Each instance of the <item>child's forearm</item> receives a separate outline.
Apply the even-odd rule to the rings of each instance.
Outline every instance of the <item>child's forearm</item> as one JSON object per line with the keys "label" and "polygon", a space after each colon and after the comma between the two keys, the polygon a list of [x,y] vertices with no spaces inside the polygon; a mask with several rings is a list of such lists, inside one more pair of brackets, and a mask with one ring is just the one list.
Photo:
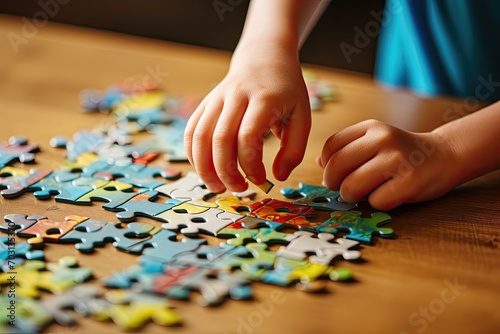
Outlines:
{"label": "child's forearm", "polygon": [[457,179],[457,184],[465,182],[479,176],[500,168],[500,101],[472,114],[446,124],[433,131],[448,141],[458,158],[459,164],[456,174],[453,173]]}
{"label": "child's forearm", "polygon": [[317,1],[313,0],[251,0],[243,32],[237,49],[243,49],[259,47],[263,45],[272,47],[277,46],[288,49],[292,52],[297,52],[300,33],[299,29],[305,29],[301,23],[308,20],[306,16],[311,15],[311,11],[307,10],[311,3]]}

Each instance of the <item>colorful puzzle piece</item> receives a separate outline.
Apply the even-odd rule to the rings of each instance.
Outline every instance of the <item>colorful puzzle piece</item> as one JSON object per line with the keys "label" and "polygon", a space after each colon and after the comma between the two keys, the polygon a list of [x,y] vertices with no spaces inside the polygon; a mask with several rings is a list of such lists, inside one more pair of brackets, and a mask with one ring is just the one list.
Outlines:
{"label": "colorful puzzle piece", "polygon": [[281,193],[288,198],[301,198],[293,202],[294,204],[311,206],[318,209],[331,210],[333,211],[338,210],[348,210],[356,208],[356,205],[347,203],[340,197],[340,192],[330,190],[325,187],[323,187],[300,183],[299,185],[299,189],[287,188],[282,188]]}
{"label": "colorful puzzle piece", "polygon": [[0,231],[11,234],[15,234],[28,228],[37,223],[38,220],[42,219],[46,219],[46,217],[42,215],[38,214],[33,214],[35,215],[28,216],[24,214],[9,214],[4,216],[5,223],[0,223]]}
{"label": "colorful puzzle piece", "polygon": [[346,260],[354,260],[360,258],[360,251],[350,250],[350,248],[358,245],[358,242],[346,239],[336,239],[336,243],[331,242],[334,238],[333,234],[321,233],[317,235],[311,232],[305,231],[298,231],[294,233],[295,238],[285,247],[281,247],[278,251],[278,255],[292,259],[301,260],[306,259],[309,254],[315,254],[309,258],[309,262],[327,265],[329,265],[336,256],[341,256]]}
{"label": "colorful puzzle piece", "polygon": [[308,221],[307,217],[315,217],[314,209],[306,206],[294,205],[293,203],[272,199],[271,199],[262,206],[251,212],[250,215],[258,217],[263,219],[280,223],[290,227],[305,229],[303,228],[312,229],[314,228],[319,224]]}
{"label": "colorful puzzle piece", "polygon": [[180,241],[177,241],[177,234],[172,231],[156,228],[150,232],[151,238],[146,240],[142,240],[127,248],[125,250],[131,253],[138,254],[143,254],[143,257],[154,261],[166,263],[171,261],[177,255],[184,252],[194,251],[196,249],[201,245],[206,243],[206,239],[189,239],[185,238]]}
{"label": "colorful puzzle piece", "polygon": [[130,330],[141,327],[151,320],[157,325],[168,326],[172,326],[181,324],[182,320],[180,316],[170,307],[165,299],[157,296],[129,291],[116,290],[107,292],[105,297],[109,304],[102,308],[93,312],[94,317],[101,321],[110,319],[121,328]]}
{"label": "colorful puzzle piece", "polygon": [[116,215],[119,220],[125,222],[133,221],[136,216],[142,216],[152,218],[164,212],[173,208],[182,203],[180,200],[170,199],[163,203],[154,202],[154,199],[158,197],[158,193],[154,191],[148,191],[136,195],[126,202],[119,205],[114,208],[113,211],[119,211]]}
{"label": "colorful puzzle piece", "polygon": [[39,181],[29,186],[27,190],[34,191],[34,196],[39,199],[50,199],[52,195],[56,195],[61,194],[61,187],[64,187],[65,184],[69,185],[73,181],[79,178],[81,176],[77,173],[73,173],[63,170],[59,170],[61,171],[56,171]]}
{"label": "colorful puzzle piece", "polygon": [[391,238],[394,234],[392,228],[382,228],[378,226],[391,222],[391,218],[388,214],[381,212],[376,212],[372,213],[370,218],[361,217],[362,213],[359,211],[336,211],[331,214],[331,218],[324,222],[324,223],[317,227],[317,232],[322,232],[335,233],[339,231],[346,231],[350,233],[343,237],[366,243],[371,243],[372,235],[376,235],[385,238]]}
{"label": "colorful puzzle piece", "polygon": [[109,223],[93,219],[88,219],[76,227],[71,231],[59,239],[63,242],[70,243],[75,243],[75,248],[84,253],[92,253],[95,247],[101,247],[108,242],[112,242],[115,247],[121,250],[126,250],[145,239],[150,237],[150,232],[154,229],[153,225],[142,223],[129,223],[124,227],[119,223]]}
{"label": "colorful puzzle piece", "polygon": [[28,171],[21,169],[10,167],[5,167],[0,170],[0,189],[4,189],[0,193],[3,197],[8,198],[13,198],[17,197],[21,195],[32,185],[38,182],[47,176],[52,172],[49,171],[32,169]]}
{"label": "colorful puzzle piece", "polygon": [[235,214],[221,210],[212,208],[208,208],[207,210],[197,214],[193,214],[176,212],[176,210],[169,210],[155,216],[155,219],[167,222],[161,225],[163,228],[176,231],[178,230],[185,235],[190,236],[195,236],[199,233],[210,234],[208,235],[216,236],[219,231],[242,217],[241,215]]}
{"label": "colorful puzzle piece", "polygon": [[24,263],[25,259],[32,260],[32,259],[39,260],[44,260],[44,252],[41,250],[32,250],[32,245],[26,242],[20,242],[16,243],[15,237],[10,236],[8,237],[0,237],[0,271],[6,272],[13,271],[15,267],[19,266],[20,264]]}
{"label": "colorful puzzle piece", "polygon": [[28,144],[26,137],[18,137],[14,136],[10,138],[8,143],[0,143],[0,170],[4,167],[12,164],[19,161],[26,163],[30,163],[34,162],[34,153],[39,151],[38,145]]}
{"label": "colorful puzzle piece", "polygon": [[10,272],[0,273],[0,285],[8,285],[13,284],[17,285],[16,294],[24,297],[33,298],[38,298],[40,295],[40,290],[49,291],[53,293],[60,293],[75,285],[83,282],[92,277],[92,271],[87,268],[79,268],[76,266],[78,262],[74,257],[63,257],[56,263],[47,263],[37,260],[33,260],[27,261],[16,268],[15,275]]}
{"label": "colorful puzzle piece", "polygon": [[75,215],[72,215],[65,217],[65,220],[61,222],[56,221],[45,218],[41,218],[37,220],[37,222],[29,227],[19,231],[17,234],[20,236],[29,238],[38,237],[42,238],[44,241],[48,241],[57,242],[64,235],[74,228],[75,226],[88,219],[88,217],[77,216]]}
{"label": "colorful puzzle piece", "polygon": [[52,322],[53,318],[51,314],[46,309],[45,305],[39,301],[34,299],[17,296],[14,298],[10,297],[6,294],[2,294],[0,297],[0,307],[2,310],[6,310],[0,317],[0,330],[3,333],[37,333],[41,332]]}

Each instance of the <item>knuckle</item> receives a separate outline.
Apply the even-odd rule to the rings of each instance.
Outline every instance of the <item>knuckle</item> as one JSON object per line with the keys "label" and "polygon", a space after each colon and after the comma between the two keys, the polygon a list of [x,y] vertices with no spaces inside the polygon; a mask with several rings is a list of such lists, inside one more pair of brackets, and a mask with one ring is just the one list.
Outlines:
{"label": "knuckle", "polygon": [[220,146],[229,143],[231,139],[231,136],[229,132],[224,129],[220,130],[218,130],[214,131],[212,139],[213,145],[218,146]]}

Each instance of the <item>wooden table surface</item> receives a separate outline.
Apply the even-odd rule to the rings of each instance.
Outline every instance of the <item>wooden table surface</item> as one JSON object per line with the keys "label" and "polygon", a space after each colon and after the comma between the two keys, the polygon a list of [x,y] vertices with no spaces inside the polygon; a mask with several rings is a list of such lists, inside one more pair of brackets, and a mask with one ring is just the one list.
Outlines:
{"label": "wooden table surface", "polygon": [[[348,284],[329,282],[327,294],[313,294],[258,283],[254,284],[255,300],[248,302],[228,301],[217,308],[204,308],[193,302],[172,301],[185,320],[183,327],[171,329],[149,324],[142,331],[149,333],[172,332],[187,333],[500,333],[500,173],[493,173],[460,187],[442,198],[426,203],[402,206],[388,213],[394,218],[390,226],[397,232],[393,240],[376,239],[372,246],[362,246],[363,263],[338,262],[354,271],[356,282]],[[226,74],[230,53],[117,34],[50,23],[37,29],[36,33],[23,36],[23,23],[19,17],[0,15],[0,107],[1,141],[7,140],[12,135],[27,135],[31,142],[41,144],[42,152],[37,154],[37,168],[57,169],[65,161],[62,151],[49,147],[49,139],[55,135],[71,135],[80,129],[91,129],[110,118],[105,115],[80,113],[78,93],[85,88],[103,89],[130,77],[143,78],[156,71],[156,77],[167,92],[203,97]],[[451,99],[423,99],[404,92],[388,91],[377,86],[369,77],[304,65],[335,86],[340,101],[326,104],[323,110],[313,112],[313,127],[305,159],[286,182],[276,183],[276,190],[269,195],[282,200],[279,190],[283,187],[296,187],[300,182],[320,185],[323,174],[313,161],[326,138],[336,131],[367,118],[376,118],[410,130],[428,131],[447,120],[453,105],[465,106],[462,101]],[[117,221],[114,213],[105,211],[98,205],[83,207],[46,200],[38,200],[31,194],[12,200],[0,198],[0,216],[11,213],[44,214],[53,219],[62,219],[69,214],[78,214],[109,221]],[[134,264],[137,257],[117,251],[110,244],[91,255],[82,255],[70,245],[48,244],[45,249],[48,260],[55,260],[63,255],[76,255],[83,266],[94,268],[96,282],[110,274]],[[69,330],[56,325],[50,326],[46,332],[63,333],[122,333],[115,325],[82,318],[79,328]],[[266,141],[265,162],[269,169],[278,142],[271,138]],[[24,37],[15,50],[11,42],[13,34]],[[184,171],[192,170],[188,164],[177,164]]]}

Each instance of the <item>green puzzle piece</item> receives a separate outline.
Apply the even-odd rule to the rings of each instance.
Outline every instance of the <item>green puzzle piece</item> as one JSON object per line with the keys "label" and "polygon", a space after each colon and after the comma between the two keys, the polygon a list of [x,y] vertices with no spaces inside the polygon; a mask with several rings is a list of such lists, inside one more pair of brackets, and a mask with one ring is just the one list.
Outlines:
{"label": "green puzzle piece", "polygon": [[380,228],[379,225],[385,224],[390,222],[391,218],[388,214],[381,212],[376,212],[372,213],[370,218],[361,217],[362,213],[359,211],[335,211],[331,213],[331,218],[326,221],[317,227],[316,232],[319,233],[323,232],[335,234],[340,231],[344,231],[351,232],[344,237],[346,238],[366,243],[371,243],[372,235],[377,235],[384,238],[391,238],[394,234],[393,229],[389,228]]}

